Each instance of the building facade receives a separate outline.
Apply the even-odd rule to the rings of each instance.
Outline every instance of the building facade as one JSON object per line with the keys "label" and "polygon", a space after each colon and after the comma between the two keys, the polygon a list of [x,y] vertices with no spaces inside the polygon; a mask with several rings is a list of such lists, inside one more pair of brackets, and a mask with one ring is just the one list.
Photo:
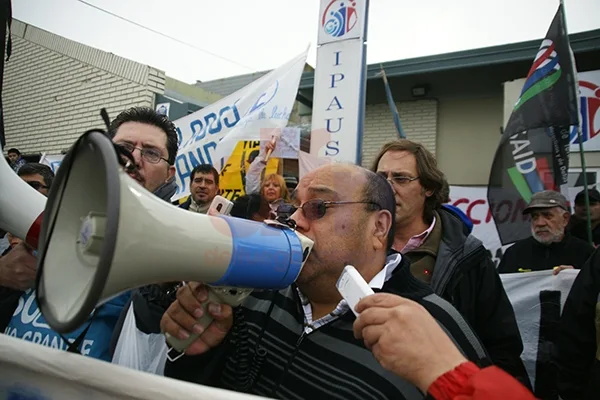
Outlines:
{"label": "building facade", "polygon": [[[435,154],[439,165],[452,185],[487,185],[492,162],[502,134],[505,100],[514,105],[514,99],[506,99],[505,88],[507,83],[524,78],[528,73],[542,40],[537,40],[458,52],[383,63],[402,123],[407,138],[422,143]],[[367,67],[367,99],[362,154],[362,165],[369,168],[378,150],[385,142],[398,138],[386,98],[379,63]],[[579,72],[600,70],[600,30],[569,35]],[[300,93],[304,99],[313,99],[313,74],[305,72],[300,85]],[[588,151],[586,157],[590,166],[600,167],[600,152]],[[571,164],[576,170],[579,165],[578,157],[571,155]],[[517,82],[518,90],[523,86]],[[310,119],[309,113],[304,117]]]}
{"label": "building facade", "polygon": [[92,128],[105,128],[99,113],[104,107],[111,118],[131,106],[154,106],[156,94],[164,94],[165,82],[165,72],[67,39],[13,19],[12,26],[12,54],[5,67],[3,90],[4,120],[6,136],[6,149],[15,147],[25,154],[59,154],[68,149],[81,134]]}

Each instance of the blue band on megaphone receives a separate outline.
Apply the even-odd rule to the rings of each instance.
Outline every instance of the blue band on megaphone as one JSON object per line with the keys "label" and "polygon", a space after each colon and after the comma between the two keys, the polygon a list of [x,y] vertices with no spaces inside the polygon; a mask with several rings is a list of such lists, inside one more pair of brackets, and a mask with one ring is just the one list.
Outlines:
{"label": "blue band on megaphone", "polygon": [[248,287],[258,289],[281,289],[290,285],[295,281],[301,270],[303,262],[303,249],[299,238],[291,229],[274,227],[246,220],[230,217],[222,217],[228,224],[232,233],[233,248],[231,261],[226,272],[218,281],[210,284],[217,286]]}

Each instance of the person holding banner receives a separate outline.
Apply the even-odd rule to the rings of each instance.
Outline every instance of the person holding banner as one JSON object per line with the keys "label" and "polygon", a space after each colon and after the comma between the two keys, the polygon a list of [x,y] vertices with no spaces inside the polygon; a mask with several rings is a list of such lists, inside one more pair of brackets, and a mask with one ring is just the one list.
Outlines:
{"label": "person holding banner", "polygon": [[512,306],[489,254],[480,240],[471,234],[470,229],[452,209],[443,205],[449,201],[449,185],[443,173],[438,167],[435,157],[422,144],[404,139],[384,144],[370,169],[388,181],[394,192],[396,203],[396,230],[393,249],[405,255],[411,262],[411,271],[417,278],[430,284],[436,293],[454,305],[468,321],[484,344],[494,363],[530,387],[529,379],[521,358],[523,344]]}
{"label": "person holding banner", "polygon": [[260,194],[271,206],[274,213],[280,204],[290,202],[290,197],[286,182],[283,176],[275,173],[269,175],[261,179],[261,177],[266,166],[270,155],[276,148],[276,139],[274,138],[265,145],[266,156],[259,155],[252,161],[245,178],[245,190],[246,194]]}
{"label": "person holding banner", "polygon": [[569,222],[570,214],[567,199],[559,192],[549,190],[535,193],[532,197],[529,204],[523,211],[523,215],[531,215],[531,237],[516,242],[506,250],[498,267],[499,274],[537,271],[553,269],[556,274],[565,269],[580,269],[590,256],[594,249],[590,244],[566,232],[566,228]]}
{"label": "person holding banner", "polygon": [[593,254],[580,271],[573,284],[563,309],[558,334],[556,364],[558,368],[558,390],[560,397],[564,400],[597,400],[600,396],[600,250],[596,249]]}
{"label": "person holding banner", "polygon": [[[569,222],[567,229],[572,235],[587,242],[589,240],[587,230],[587,211],[585,197],[585,192],[581,191],[576,196],[574,200],[574,212]],[[595,247],[596,246],[600,245],[600,193],[597,189],[588,189],[589,208],[589,212],[592,225],[592,241]]]}

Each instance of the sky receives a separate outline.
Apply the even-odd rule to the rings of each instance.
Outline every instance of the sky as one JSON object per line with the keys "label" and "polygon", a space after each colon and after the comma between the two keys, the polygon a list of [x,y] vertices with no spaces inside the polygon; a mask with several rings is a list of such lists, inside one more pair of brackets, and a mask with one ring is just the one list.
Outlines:
{"label": "sky", "polygon": [[[67,38],[165,71],[168,76],[190,83],[215,79],[276,68],[302,52],[310,45],[307,62],[316,67],[316,47],[320,2],[316,0],[210,0],[12,0],[14,18]],[[368,19],[367,60],[369,64],[544,38],[560,2],[555,0],[371,0]],[[569,33],[600,29],[600,0],[564,0]],[[171,39],[101,11],[95,6],[167,36]]]}

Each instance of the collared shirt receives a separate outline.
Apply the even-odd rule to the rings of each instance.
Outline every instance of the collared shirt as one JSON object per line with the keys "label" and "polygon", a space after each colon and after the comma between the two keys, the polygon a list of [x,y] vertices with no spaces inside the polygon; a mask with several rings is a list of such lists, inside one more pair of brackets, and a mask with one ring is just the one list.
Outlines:
{"label": "collared shirt", "polygon": [[[341,315],[348,311],[349,307],[345,299],[341,300],[332,312],[313,322],[312,309],[309,299],[297,288],[296,288],[301,301],[304,312],[304,333],[308,334],[322,326],[336,319]],[[393,272],[400,263],[402,258],[401,254],[396,253],[387,257],[386,264],[382,270],[374,276],[372,280],[369,282],[369,286],[374,289],[381,289],[386,281],[390,279]]]}
{"label": "collared shirt", "polygon": [[436,217],[434,215],[431,225],[423,232],[410,238],[404,247],[400,252],[404,254],[409,251],[419,248],[427,238],[433,229],[435,225],[436,221]]}

